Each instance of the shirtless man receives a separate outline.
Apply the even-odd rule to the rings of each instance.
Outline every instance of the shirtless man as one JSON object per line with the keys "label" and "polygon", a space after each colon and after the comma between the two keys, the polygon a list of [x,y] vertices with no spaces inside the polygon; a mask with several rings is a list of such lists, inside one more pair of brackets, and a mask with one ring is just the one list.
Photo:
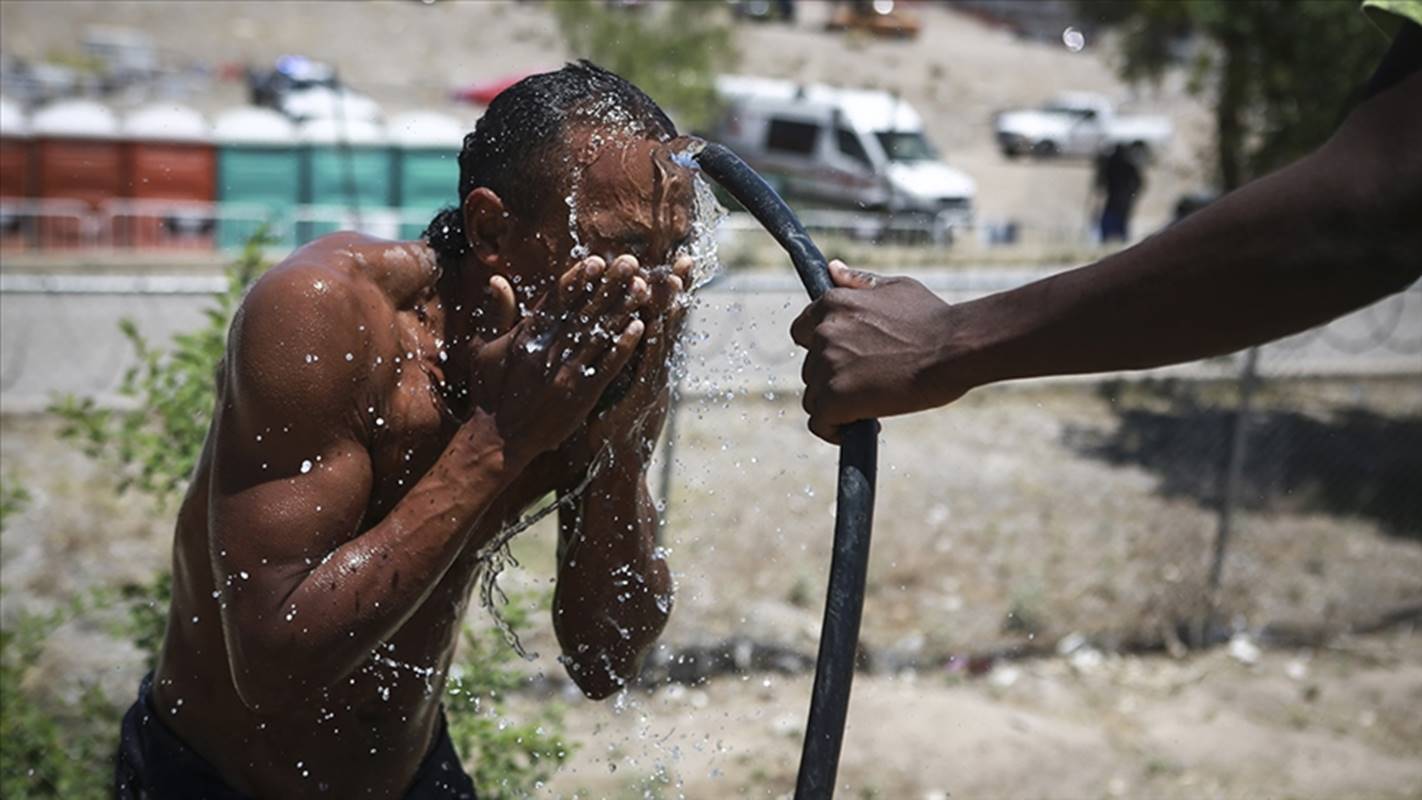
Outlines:
{"label": "shirtless man", "polygon": [[[563,510],[553,619],[568,672],[588,697],[605,698],[631,679],[668,618],[672,590],[668,567],[653,544],[656,515],[643,475],[666,408],[668,357],[680,323],[690,262],[675,255],[691,228],[692,176],[671,159],[672,124],[650,99],[618,77],[585,63],[529,78],[500,95],[467,138],[459,160],[461,207],[440,213],[421,242],[392,243],[354,234],[331,235],[299,249],[254,285],[232,324],[209,436],[176,524],[171,614],[156,670],[125,719],[117,773],[118,796],[127,798],[472,797],[474,790],[445,733],[440,698],[482,549],[538,497],[584,488]],[[581,198],[570,230],[569,192]]]}

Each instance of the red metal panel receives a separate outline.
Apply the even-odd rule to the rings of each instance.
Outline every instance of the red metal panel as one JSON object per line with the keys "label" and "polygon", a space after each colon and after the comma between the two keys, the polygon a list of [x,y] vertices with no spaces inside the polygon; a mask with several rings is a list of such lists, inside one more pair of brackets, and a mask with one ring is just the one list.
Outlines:
{"label": "red metal panel", "polygon": [[215,152],[212,146],[205,144],[146,142],[134,142],[125,145],[127,166],[125,196],[139,198],[177,199],[210,202],[215,201]]}
{"label": "red metal panel", "polygon": [[[96,209],[103,203],[121,196],[123,177],[120,145],[117,141],[105,139],[40,138],[36,142],[36,196],[40,198],[59,198],[81,200]],[[45,249],[78,247],[91,241],[93,232],[82,230],[82,222],[67,218],[41,219],[39,234],[40,246]]]}
{"label": "red metal panel", "polygon": [[64,139],[39,139],[37,143],[37,196],[44,198],[65,198],[82,200],[96,206],[105,201],[122,196],[123,181],[120,144],[112,140]]}
{"label": "red metal panel", "polygon": [[30,197],[33,191],[33,168],[31,158],[31,143],[28,139],[14,138],[0,139],[0,197]]}
{"label": "red metal panel", "polygon": [[[137,200],[166,200],[210,203],[215,200],[216,170],[215,149],[209,144],[142,141],[125,143],[123,147],[125,196]],[[153,249],[209,249],[213,246],[212,226],[176,209],[163,209],[142,203],[113,218],[115,243],[120,246]]]}

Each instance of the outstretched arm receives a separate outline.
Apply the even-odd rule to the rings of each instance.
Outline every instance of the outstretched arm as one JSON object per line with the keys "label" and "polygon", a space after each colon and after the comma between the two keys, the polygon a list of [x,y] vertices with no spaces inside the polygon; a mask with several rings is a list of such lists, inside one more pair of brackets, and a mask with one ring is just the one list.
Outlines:
{"label": "outstretched arm", "polygon": [[1246,185],[1171,228],[1100,262],[971,302],[949,306],[911,278],[878,278],[837,266],[833,271],[838,286],[804,311],[791,330],[796,342],[809,349],[803,372],[811,430],[833,442],[841,425],[859,419],[905,413],[949,403],[974,387],[1014,378],[1154,367],[1226,353],[1312,327],[1405,288],[1422,273],[1422,117],[1422,71],[1418,71],[1419,32],[1412,24],[1397,38],[1385,64],[1391,79],[1371,82],[1377,92],[1353,111],[1332,139],[1313,154],[1276,173]]}

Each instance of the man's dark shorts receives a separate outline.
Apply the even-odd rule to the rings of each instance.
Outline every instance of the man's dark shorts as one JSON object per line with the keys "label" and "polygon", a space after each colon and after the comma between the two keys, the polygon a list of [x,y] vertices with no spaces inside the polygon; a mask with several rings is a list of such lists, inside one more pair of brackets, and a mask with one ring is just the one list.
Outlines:
{"label": "man's dark shorts", "polygon": [[[115,795],[118,800],[251,800],[247,796],[227,786],[214,768],[189,748],[158,719],[152,700],[152,678],[150,674],[142,680],[137,701],[129,708],[123,720],[115,777]],[[475,800],[473,780],[463,771],[441,715],[438,730],[430,752],[420,766],[405,800]]]}

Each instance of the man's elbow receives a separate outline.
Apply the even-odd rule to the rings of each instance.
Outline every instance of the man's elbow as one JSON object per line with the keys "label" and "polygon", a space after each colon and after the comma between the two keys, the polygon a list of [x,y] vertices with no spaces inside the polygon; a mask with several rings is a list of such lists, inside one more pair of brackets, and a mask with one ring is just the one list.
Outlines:
{"label": "man's elbow", "polygon": [[563,660],[570,678],[585,696],[593,700],[604,700],[632,684],[640,674],[644,653],[628,654],[618,658],[606,651],[577,658],[565,656]]}
{"label": "man's elbow", "polygon": [[572,676],[575,684],[586,698],[596,701],[604,700],[625,688],[628,682],[620,677],[616,679],[592,674],[583,674],[573,673]]}

